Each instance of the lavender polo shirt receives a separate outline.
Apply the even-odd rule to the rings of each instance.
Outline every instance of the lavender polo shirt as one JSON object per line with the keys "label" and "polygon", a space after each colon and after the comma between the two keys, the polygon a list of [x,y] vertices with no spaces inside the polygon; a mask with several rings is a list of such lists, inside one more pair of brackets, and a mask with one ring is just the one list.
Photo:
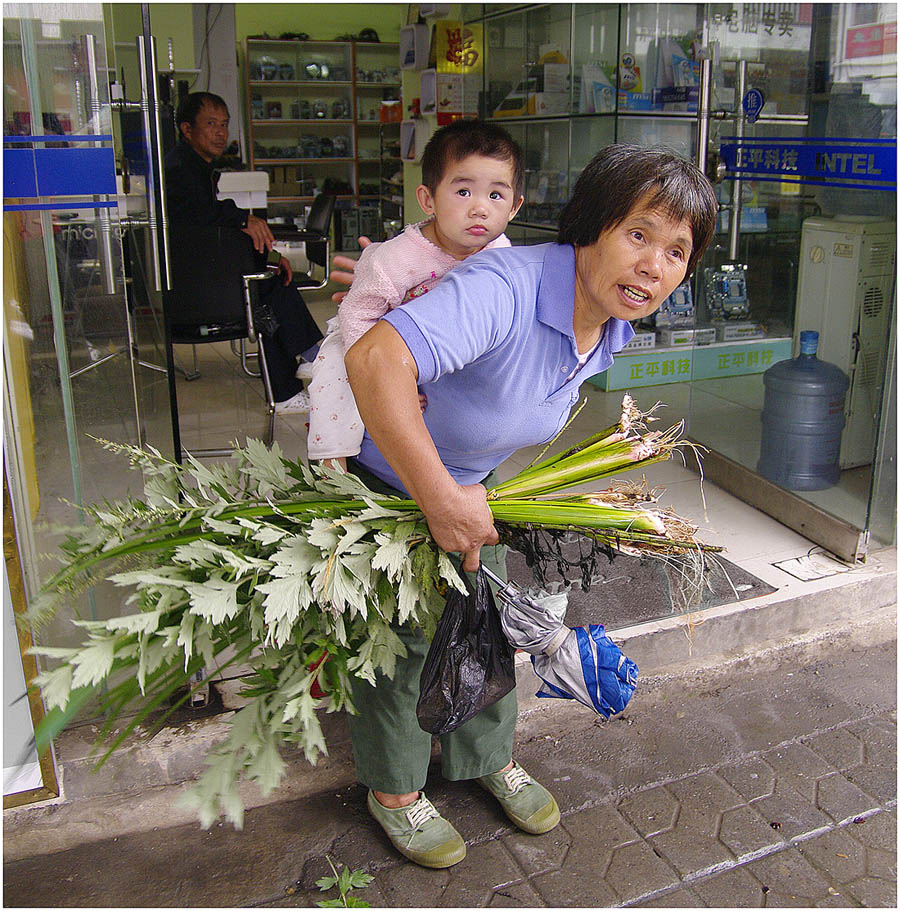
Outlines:
{"label": "lavender polo shirt", "polygon": [[[614,356],[635,334],[629,322],[610,318],[593,353],[571,383],[566,381],[577,365],[577,350],[573,327],[575,260],[573,246],[552,243],[482,251],[452,270],[427,294],[393,310],[384,317],[400,334],[416,361],[420,389],[428,398],[424,419],[444,466],[460,485],[477,483],[519,448],[547,442],[561,429],[578,397],[582,381],[611,367]],[[386,483],[403,490],[398,478],[366,432],[358,461]]]}

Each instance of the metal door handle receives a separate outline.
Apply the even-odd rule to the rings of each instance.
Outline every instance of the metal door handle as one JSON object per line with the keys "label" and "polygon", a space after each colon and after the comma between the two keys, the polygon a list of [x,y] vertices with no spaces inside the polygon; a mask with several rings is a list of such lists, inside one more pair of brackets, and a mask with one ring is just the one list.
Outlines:
{"label": "metal door handle", "polygon": [[139,68],[141,83],[141,103],[147,147],[148,169],[148,205],[155,291],[168,290],[171,286],[171,276],[167,229],[167,217],[159,121],[159,106],[155,79],[156,67],[155,45],[152,40],[146,48],[143,34],[136,38],[139,60]]}
{"label": "metal door handle", "polygon": [[[106,293],[111,295],[115,293],[115,277],[113,264],[112,237],[112,229],[109,209],[102,207],[97,210],[100,229],[98,253]],[[100,128],[101,105],[96,57],[96,37],[92,34],[84,34],[82,38],[85,52],[89,89],[90,118],[94,121],[98,132],[102,132]],[[103,141],[93,142],[94,147],[103,147]],[[104,202],[109,198],[104,196]]]}

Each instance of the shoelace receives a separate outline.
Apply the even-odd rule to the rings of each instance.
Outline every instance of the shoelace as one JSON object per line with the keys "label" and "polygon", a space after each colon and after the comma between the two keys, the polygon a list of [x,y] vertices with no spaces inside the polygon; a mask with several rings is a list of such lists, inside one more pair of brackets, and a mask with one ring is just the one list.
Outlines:
{"label": "shoelace", "polygon": [[420,829],[425,822],[432,818],[440,816],[436,809],[426,797],[422,796],[419,800],[414,803],[406,812],[407,820],[414,831]]}
{"label": "shoelace", "polygon": [[504,773],[504,779],[512,794],[517,793],[531,783],[531,778],[523,768],[515,764],[513,768]]}

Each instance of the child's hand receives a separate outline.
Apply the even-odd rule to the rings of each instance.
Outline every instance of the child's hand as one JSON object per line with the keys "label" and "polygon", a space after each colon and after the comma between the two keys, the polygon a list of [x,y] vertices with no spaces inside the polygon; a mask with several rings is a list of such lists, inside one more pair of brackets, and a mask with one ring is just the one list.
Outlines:
{"label": "child's hand", "polygon": [[[354,277],[356,259],[342,255],[337,255],[332,259],[333,268],[330,274],[330,278],[342,284],[351,285]],[[358,240],[361,250],[373,242],[366,236],[359,236]],[[341,291],[333,294],[331,299],[336,303],[340,303],[342,299],[346,296],[347,291]]]}
{"label": "child's hand", "polygon": [[345,456],[336,458],[324,460],[324,464],[328,467],[334,469],[340,467],[345,473],[347,470],[347,460]]}
{"label": "child's hand", "polygon": [[424,413],[426,409],[427,405],[427,398],[425,394],[419,392],[419,401],[421,412]]}

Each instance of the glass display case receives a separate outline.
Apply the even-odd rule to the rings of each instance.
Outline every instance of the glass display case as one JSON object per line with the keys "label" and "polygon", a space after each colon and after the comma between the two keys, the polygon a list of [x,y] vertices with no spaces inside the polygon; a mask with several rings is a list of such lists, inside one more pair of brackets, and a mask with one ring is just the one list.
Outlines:
{"label": "glass display case", "polygon": [[[357,140],[358,191],[361,204],[382,204],[382,178],[393,176],[399,167],[399,124],[381,124],[381,101],[400,99],[400,87],[399,48],[397,44],[379,43],[355,43],[355,101]],[[383,125],[388,136],[396,136],[397,142],[383,141]]]}
{"label": "glass display case", "polygon": [[398,44],[345,41],[312,41],[247,38],[245,53],[251,169],[266,169],[270,175],[269,199],[278,210],[278,203],[309,202],[317,192],[331,191],[354,205],[369,203],[376,207],[380,197],[381,146],[379,133],[381,101],[399,99]]}
{"label": "glass display case", "polygon": [[[525,151],[526,203],[508,232],[514,244],[551,241],[559,215],[581,170],[598,150],[614,142],[667,147],[704,168],[715,185],[721,208],[715,241],[692,277],[639,330],[641,342],[622,352],[596,384],[607,391],[651,387],[649,394],[680,410],[694,439],[741,476],[739,495],[758,479],[767,369],[798,354],[800,330],[813,328],[820,333],[820,357],[838,365],[849,377],[840,480],[833,489],[798,493],[824,514],[861,531],[856,544],[863,549],[875,502],[873,485],[886,452],[885,383],[890,381],[888,343],[893,331],[896,263],[896,173],[889,160],[896,155],[896,8],[887,4],[463,4],[463,19],[484,26],[485,50],[482,92],[467,114],[502,121]],[[753,505],[778,500],[779,485],[770,483]],[[708,74],[708,108],[701,111],[702,74]],[[817,280],[811,257],[835,276]]]}

